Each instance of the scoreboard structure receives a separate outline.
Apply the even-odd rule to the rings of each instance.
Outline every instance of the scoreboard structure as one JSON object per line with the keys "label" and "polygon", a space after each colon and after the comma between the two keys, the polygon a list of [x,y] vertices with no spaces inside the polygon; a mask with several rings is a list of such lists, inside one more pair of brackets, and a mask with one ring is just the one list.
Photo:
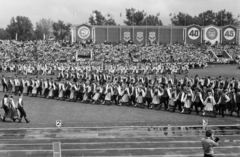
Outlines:
{"label": "scoreboard structure", "polygon": [[220,27],[212,25],[206,26],[191,25],[189,26],[96,26],[92,26],[85,24],[80,25],[76,25],[71,27],[71,42],[79,42],[88,40],[92,40],[94,43],[113,42],[127,42],[131,41],[138,44],[151,43],[163,43],[170,44],[178,42],[183,42],[187,44],[192,44],[196,43],[209,42],[213,44],[218,43],[240,43],[240,28],[230,25]]}

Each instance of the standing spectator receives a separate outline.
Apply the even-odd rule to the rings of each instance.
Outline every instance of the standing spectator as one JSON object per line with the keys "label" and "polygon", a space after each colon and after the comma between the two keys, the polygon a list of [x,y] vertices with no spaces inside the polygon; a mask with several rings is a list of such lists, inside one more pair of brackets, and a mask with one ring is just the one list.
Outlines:
{"label": "standing spectator", "polygon": [[219,146],[218,145],[219,138],[217,137],[214,141],[213,132],[212,130],[207,130],[206,133],[205,139],[204,137],[201,142],[203,149],[204,153],[204,157],[214,157],[214,152],[213,147]]}

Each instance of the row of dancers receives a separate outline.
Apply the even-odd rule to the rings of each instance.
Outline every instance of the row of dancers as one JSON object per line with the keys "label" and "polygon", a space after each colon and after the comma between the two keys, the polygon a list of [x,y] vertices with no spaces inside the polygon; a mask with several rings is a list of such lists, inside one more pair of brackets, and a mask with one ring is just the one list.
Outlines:
{"label": "row of dancers", "polygon": [[182,80],[175,75],[173,79],[169,76],[165,75],[158,77],[154,76],[150,77],[136,76],[119,76],[115,77],[112,75],[88,73],[90,74],[81,74],[81,77],[77,77],[68,79],[61,77],[56,80],[52,79],[43,79],[38,77],[34,78],[19,78],[16,76],[13,80],[9,80],[14,84],[7,84],[7,79],[3,76],[2,81],[3,91],[6,91],[18,94],[19,93],[34,97],[39,96],[51,99],[64,100],[76,102],[77,101],[85,103],[110,105],[114,104],[120,106],[124,105],[152,109],[163,109],[175,112],[177,107],[181,113],[191,113],[194,107],[197,114],[201,113],[203,116],[207,112],[215,117],[218,113],[222,115],[223,118],[226,113],[228,113],[232,116],[235,111],[239,117],[240,103],[240,85],[239,80],[234,78],[230,79],[224,79],[220,77],[214,79],[209,77],[201,78],[199,76],[195,76],[195,78],[190,78],[186,75]]}

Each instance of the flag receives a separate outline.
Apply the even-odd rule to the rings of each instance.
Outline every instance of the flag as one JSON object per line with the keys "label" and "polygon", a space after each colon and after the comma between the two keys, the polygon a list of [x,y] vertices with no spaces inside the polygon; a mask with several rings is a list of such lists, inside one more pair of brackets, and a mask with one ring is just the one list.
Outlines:
{"label": "flag", "polygon": [[160,16],[160,12],[158,13],[157,14],[156,16]]}
{"label": "flag", "polygon": [[17,42],[18,35],[16,32],[15,39]]}
{"label": "flag", "polygon": [[120,17],[122,17],[122,14],[120,12]]}
{"label": "flag", "polygon": [[170,13],[169,15],[171,18],[172,14],[172,13]]}
{"label": "flag", "polygon": [[109,13],[107,13],[106,18],[105,16],[106,20],[110,20],[111,18],[111,14]]}

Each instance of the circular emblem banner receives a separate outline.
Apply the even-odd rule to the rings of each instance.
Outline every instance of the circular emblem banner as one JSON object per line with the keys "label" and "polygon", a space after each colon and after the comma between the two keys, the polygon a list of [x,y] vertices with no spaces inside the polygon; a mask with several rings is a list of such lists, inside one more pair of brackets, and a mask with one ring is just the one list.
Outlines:
{"label": "circular emblem banner", "polygon": [[188,37],[193,40],[195,40],[199,38],[200,36],[200,32],[198,28],[194,27],[190,28],[192,29],[189,29],[188,33]]}
{"label": "circular emblem banner", "polygon": [[230,40],[234,39],[236,34],[234,29],[230,28],[228,28],[224,31],[224,35],[225,39]]}
{"label": "circular emblem banner", "polygon": [[214,28],[209,28],[206,33],[208,39],[212,40],[216,39],[218,35],[218,31]]}
{"label": "circular emblem banner", "polygon": [[90,31],[88,27],[84,26],[83,26],[79,28],[78,32],[78,36],[82,39],[87,39],[90,35]]}

